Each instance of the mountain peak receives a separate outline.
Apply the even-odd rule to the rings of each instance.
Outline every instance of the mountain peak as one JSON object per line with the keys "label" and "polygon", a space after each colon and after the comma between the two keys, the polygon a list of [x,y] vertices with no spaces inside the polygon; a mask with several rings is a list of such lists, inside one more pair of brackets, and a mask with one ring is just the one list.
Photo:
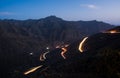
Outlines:
{"label": "mountain peak", "polygon": [[48,20],[59,21],[60,21],[64,20],[60,18],[55,16],[56,15],[53,15],[49,16],[43,19]]}

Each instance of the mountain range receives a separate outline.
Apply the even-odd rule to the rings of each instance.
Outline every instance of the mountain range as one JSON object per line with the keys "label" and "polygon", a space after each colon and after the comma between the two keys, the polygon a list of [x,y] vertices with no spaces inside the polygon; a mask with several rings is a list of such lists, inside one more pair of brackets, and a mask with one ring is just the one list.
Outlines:
{"label": "mountain range", "polygon": [[[109,29],[114,27],[114,25],[110,25],[110,24],[94,20],[92,21],[67,21],[55,16],[49,16],[49,17],[33,20],[35,19],[23,20],[0,20],[0,65],[1,63],[0,73],[2,73],[2,74],[1,78],[8,78],[12,71],[12,73],[18,72],[18,69],[20,73],[21,72],[31,67],[31,66],[35,66],[41,64],[41,62],[39,62],[39,56],[47,50],[50,49],[50,51],[55,49],[57,45],[61,47],[67,44],[67,45],[71,45],[69,44],[73,43],[73,45],[78,44],[80,43],[74,43],[83,39],[84,37],[92,35],[97,33],[102,32]],[[56,53],[58,51],[53,51],[53,56],[54,55],[60,55]],[[61,48],[59,52],[60,53],[61,52]],[[7,71],[8,72],[3,72],[3,71]],[[73,52],[71,55],[73,54],[73,56],[74,56]],[[56,59],[54,58],[52,58],[52,59]],[[96,45],[98,44],[97,42]],[[77,47],[72,47],[75,48]],[[51,55],[50,57],[51,59]],[[60,58],[62,58],[61,56]],[[46,63],[48,63],[47,61]]]}
{"label": "mountain range", "polygon": [[[0,33],[2,36],[3,37],[9,39],[13,46],[17,46],[26,51],[30,51],[37,52],[44,48],[45,50],[46,46],[48,46],[52,48],[54,48],[57,46],[55,45],[68,44],[75,41],[76,40],[83,38],[84,36],[88,36],[114,27],[114,26],[107,23],[101,22],[95,20],[91,21],[67,21],[62,19],[55,16],[50,16],[48,17],[36,20],[28,19],[30,20],[0,20]],[[14,44],[13,42],[14,40]],[[31,47],[32,45],[32,49]]]}

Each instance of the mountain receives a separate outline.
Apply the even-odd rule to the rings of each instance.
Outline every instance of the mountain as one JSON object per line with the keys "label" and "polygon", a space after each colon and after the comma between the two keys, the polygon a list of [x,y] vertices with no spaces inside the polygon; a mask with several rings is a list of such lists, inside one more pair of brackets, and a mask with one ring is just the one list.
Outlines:
{"label": "mountain", "polygon": [[[74,42],[67,47],[63,47],[67,50],[66,51],[64,54],[65,58],[62,57],[61,52],[65,51],[63,50],[65,49],[59,48],[54,50],[50,52],[45,55],[46,58],[42,64],[43,66],[43,68],[39,68],[38,70],[24,76],[28,77],[32,77],[36,78],[41,77],[56,78],[120,78],[120,47],[120,42],[119,44],[120,38],[120,27],[115,27],[115,28],[107,30],[106,29],[106,32],[94,34],[94,35],[89,36],[85,39],[86,38],[79,40],[78,40]],[[82,42],[82,48],[83,52],[79,50],[79,47]],[[113,33],[107,31],[114,31],[112,30],[118,31]],[[84,40],[84,42],[82,41]]]}
{"label": "mountain", "polygon": [[[83,37],[92,35],[93,34],[103,31],[110,28],[113,28],[114,26],[103,22],[95,21],[97,20],[89,21],[67,21],[62,19],[55,16],[50,16],[45,18],[34,20],[35,19],[23,20],[0,20],[0,65],[0,73],[2,73],[3,78],[7,78],[6,76],[10,77],[9,76],[9,74],[17,72],[21,72],[32,66],[35,66],[40,64],[43,62],[39,62],[39,60],[40,54],[45,52],[47,48],[51,48],[49,49],[52,50],[56,48],[56,46],[62,47],[62,46],[70,44],[77,40],[82,40]],[[59,54],[58,53],[58,51],[53,51],[53,56],[59,55],[61,52],[61,49],[57,49],[59,50]],[[54,59],[56,58],[50,56],[49,58]],[[62,57],[58,58],[61,60]],[[54,63],[53,61],[51,64]],[[54,60],[57,61],[57,60],[58,59]],[[72,54],[74,54],[73,52]],[[46,63],[48,63],[47,61]],[[1,76],[0,78],[2,78]],[[6,72],[3,72],[4,71]]]}
{"label": "mountain", "polygon": [[45,48],[47,46],[51,46],[49,47],[54,48],[57,46],[55,45],[60,45],[62,43],[68,44],[75,41],[76,40],[83,38],[84,36],[88,36],[105,30],[113,27],[114,26],[103,22],[95,21],[97,20],[89,21],[66,21],[62,19],[55,16],[50,16],[48,17],[36,20],[32,20],[32,19],[21,21],[23,20],[0,20],[0,30],[4,31],[2,33],[3,37],[5,37],[13,39],[15,40],[13,40],[15,44],[18,44],[18,39],[20,45],[30,49],[29,46],[30,45],[25,46],[20,43],[25,43],[26,45],[28,41],[29,42],[31,47],[32,45],[30,44],[34,44],[33,48],[35,49],[29,51],[40,51],[40,49],[34,47],[40,46],[38,47]]}

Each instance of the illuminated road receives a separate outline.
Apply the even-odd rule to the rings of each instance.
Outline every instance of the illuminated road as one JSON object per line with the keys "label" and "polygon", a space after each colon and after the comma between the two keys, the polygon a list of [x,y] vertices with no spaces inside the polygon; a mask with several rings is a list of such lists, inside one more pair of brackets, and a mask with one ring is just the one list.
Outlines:
{"label": "illuminated road", "polygon": [[46,59],[46,55],[50,52],[47,52],[43,54],[43,59]]}
{"label": "illuminated road", "polygon": [[44,61],[46,59],[46,55],[50,52],[45,52],[45,53],[40,55],[40,61]]}
{"label": "illuminated road", "polygon": [[63,52],[62,50],[61,55],[65,60],[66,58],[64,55],[65,52],[66,54],[67,50],[66,48],[62,48]]}
{"label": "illuminated road", "polygon": [[24,71],[24,75],[30,74],[31,73],[42,67],[44,65],[39,65],[41,66],[34,67],[29,70],[25,72]]}
{"label": "illuminated road", "polygon": [[40,57],[40,61],[44,61],[43,54],[41,54]]}
{"label": "illuminated road", "polygon": [[112,31],[102,32],[105,33],[110,33],[111,34],[120,33],[120,32],[119,32],[115,30],[110,30]]}
{"label": "illuminated road", "polygon": [[85,51],[83,49],[83,46],[85,42],[88,38],[89,37],[85,37],[80,43],[79,47],[79,51],[81,52]]}

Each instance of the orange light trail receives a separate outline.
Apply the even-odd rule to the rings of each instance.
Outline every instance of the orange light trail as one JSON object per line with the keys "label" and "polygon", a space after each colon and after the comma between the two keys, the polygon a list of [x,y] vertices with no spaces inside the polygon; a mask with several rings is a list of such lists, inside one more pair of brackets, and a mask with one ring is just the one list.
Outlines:
{"label": "orange light trail", "polygon": [[110,33],[111,34],[120,33],[119,31],[115,30],[109,30],[111,31],[103,32],[104,33]]}
{"label": "orange light trail", "polygon": [[85,37],[80,43],[79,48],[78,48],[80,52],[81,52],[85,51],[83,49],[83,45],[88,38],[89,37]]}
{"label": "orange light trail", "polygon": [[116,31],[117,30],[112,30],[108,32],[112,34],[116,33],[120,33],[120,32]]}
{"label": "orange light trail", "polygon": [[24,75],[30,74],[31,73],[42,67],[44,65],[39,65],[41,66],[34,67],[29,70],[25,72],[24,71]]}
{"label": "orange light trail", "polygon": [[61,55],[65,60],[66,58],[66,56],[65,58],[64,53],[66,53],[67,49],[66,48],[62,48],[63,52],[62,50]]}
{"label": "orange light trail", "polygon": [[40,61],[44,61],[43,54],[41,54],[40,57]]}

